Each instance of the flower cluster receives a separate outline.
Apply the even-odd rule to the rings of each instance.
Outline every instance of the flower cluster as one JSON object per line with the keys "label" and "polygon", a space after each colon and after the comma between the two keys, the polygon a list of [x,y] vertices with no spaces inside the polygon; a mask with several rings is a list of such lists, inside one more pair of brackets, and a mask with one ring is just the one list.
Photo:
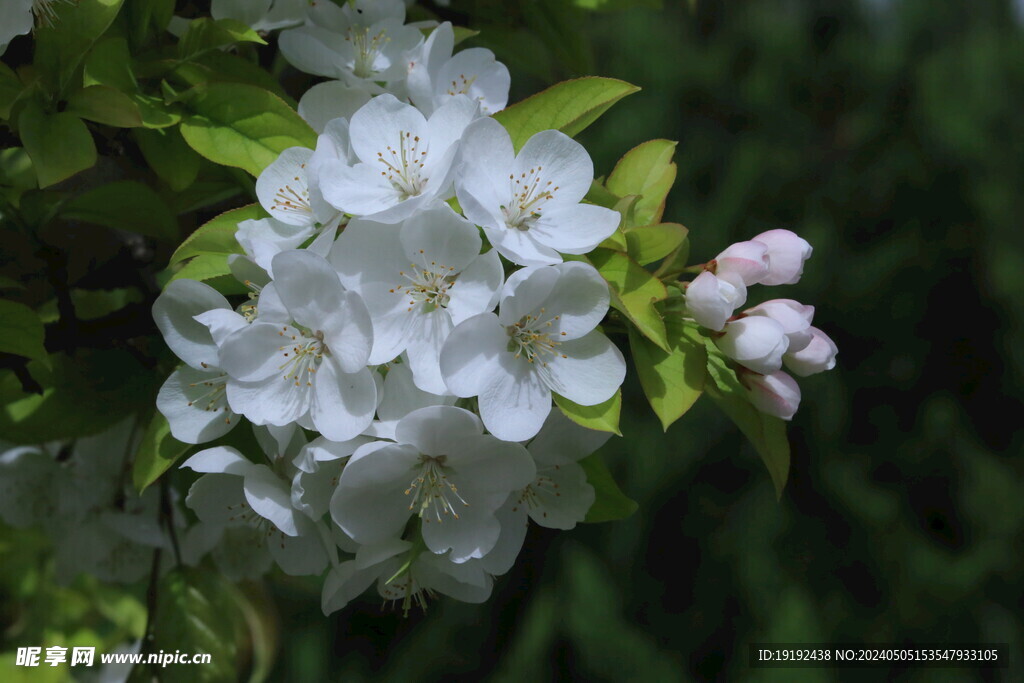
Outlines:
{"label": "flower cluster", "polygon": [[376,582],[383,598],[401,600],[406,608],[435,592],[474,603],[488,598],[494,576],[508,572],[523,542],[528,522],[566,530],[584,519],[596,495],[578,461],[595,451],[610,435],[580,427],[552,407],[553,392],[586,407],[612,398],[625,377],[624,356],[598,327],[609,308],[609,285],[591,265],[562,257],[588,253],[616,230],[620,219],[616,211],[582,202],[595,174],[584,147],[554,129],[534,135],[516,154],[508,132],[489,115],[506,107],[509,72],[488,50],[473,48],[455,53],[452,25],[437,25],[425,39],[420,28],[405,24],[402,1],[346,3],[314,3],[301,25],[280,33],[280,50],[296,68],[331,79],[311,88],[300,100],[299,112],[320,135],[315,149],[289,148],[256,179],[256,194],[268,217],[240,222],[236,238],[246,253],[231,257],[231,270],[252,292],[238,308],[205,283],[184,279],[170,281],[152,311],[169,347],[184,362],[162,386],[157,403],[175,438],[190,444],[208,443],[248,420],[263,451],[259,463],[225,445],[193,454],[182,466],[201,474],[184,500],[201,521],[186,533],[185,560],[195,562],[208,552],[228,577],[257,575],[274,563],[290,575],[325,575],[322,603],[325,614],[338,609]]}
{"label": "flower cluster", "polygon": [[701,273],[686,287],[686,306],[692,319],[712,332],[715,343],[724,354],[738,363],[738,378],[748,391],[751,402],[761,411],[788,420],[792,418],[798,408],[801,396],[797,382],[781,368],[803,377],[834,368],[837,346],[825,333],[811,325],[815,308],[790,299],[773,299],[735,313],[747,301],[747,287],[758,284],[773,286],[797,283],[802,275],[804,262],[811,256],[812,248],[805,240],[788,230],[774,229],[763,233],[748,241],[733,244],[704,266]]}

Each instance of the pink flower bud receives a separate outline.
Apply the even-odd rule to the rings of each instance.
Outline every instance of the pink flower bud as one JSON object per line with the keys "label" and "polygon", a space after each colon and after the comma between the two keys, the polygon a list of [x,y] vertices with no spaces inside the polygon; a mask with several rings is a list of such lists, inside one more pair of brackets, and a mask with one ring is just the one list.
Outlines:
{"label": "pink flower bud", "polygon": [[801,398],[800,388],[795,380],[789,375],[782,371],[778,371],[767,375],[743,372],[739,373],[738,377],[748,391],[748,397],[753,405],[762,412],[786,420],[791,420],[798,408]]}
{"label": "pink flower bud", "polygon": [[814,312],[814,306],[804,305],[792,299],[775,299],[760,304],[744,311],[745,315],[760,315],[768,317],[781,324],[789,340],[788,353],[792,353],[803,349],[809,344],[813,336],[810,330]]}
{"label": "pink flower bud", "polygon": [[708,270],[695,277],[686,290],[686,304],[694,320],[703,326],[716,331],[721,331],[736,308],[744,303],[746,296],[746,289],[741,282],[738,287],[727,281],[719,278]]}
{"label": "pink flower bud", "polygon": [[799,377],[804,377],[831,369],[835,366],[835,361],[838,350],[836,344],[821,330],[813,326],[808,329],[812,335],[810,342],[803,348],[795,352],[787,353],[784,358],[785,366]]}
{"label": "pink flower bud", "polygon": [[808,242],[789,230],[781,229],[774,229],[760,234],[753,239],[767,246],[768,272],[759,282],[766,285],[792,284],[798,282],[802,274],[804,262],[812,255],[812,247]]}
{"label": "pink flower bud", "polygon": [[719,277],[727,280],[736,285],[750,286],[759,282],[768,274],[769,264],[766,244],[754,241],[747,241],[732,244],[715,258],[716,265],[715,274]]}
{"label": "pink flower bud", "polygon": [[782,357],[788,347],[788,339],[781,324],[765,316],[749,316],[727,323],[721,337],[716,338],[716,343],[723,353],[749,369],[762,374],[768,374],[780,370],[782,365]]}

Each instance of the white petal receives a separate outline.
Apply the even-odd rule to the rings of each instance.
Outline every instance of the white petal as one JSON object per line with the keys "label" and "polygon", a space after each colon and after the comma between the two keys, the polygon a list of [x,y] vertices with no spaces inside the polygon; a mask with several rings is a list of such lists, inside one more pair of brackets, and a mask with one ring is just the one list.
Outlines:
{"label": "white petal", "polygon": [[222,347],[222,368],[230,377],[243,381],[256,381],[284,374],[280,367],[289,360],[283,354],[289,351],[292,341],[301,337],[302,333],[289,325],[279,325],[275,323],[258,321],[229,335],[224,341]]}
{"label": "white petal", "polygon": [[483,434],[483,425],[474,414],[461,408],[440,405],[421,408],[410,413],[398,423],[396,430],[396,438],[399,443],[414,445],[422,454],[433,456],[447,455],[454,450],[461,450],[460,442]]}
{"label": "white petal", "polygon": [[412,512],[409,508],[409,498],[405,493],[415,475],[413,468],[420,455],[414,447],[391,444],[380,446],[370,444],[358,450],[346,467],[331,501],[331,514],[334,521],[343,531],[359,543],[374,543],[398,536]]}
{"label": "white petal", "polygon": [[[541,320],[558,315],[558,320],[553,320],[549,330],[553,338],[565,341],[574,339],[588,333],[598,325],[607,312],[609,304],[609,291],[608,284],[594,268],[588,264],[579,262],[567,262],[550,267],[559,274],[557,283],[550,293],[534,311],[535,316],[539,314],[538,308],[543,307],[545,311]],[[517,295],[522,291],[517,287]]]}
{"label": "white petal", "polygon": [[552,391],[581,405],[596,405],[610,398],[621,385],[625,376],[626,366],[621,352],[606,336],[595,330],[577,339],[565,342],[555,349],[555,355],[550,357],[546,368],[547,372],[541,374]]}
{"label": "white petal", "polygon": [[[433,174],[440,176],[448,169],[441,170],[437,164],[440,154],[447,151],[459,141],[468,125],[480,115],[478,103],[463,95],[458,95],[451,98],[433,112],[428,122],[430,149],[429,162],[434,165]],[[454,161],[454,155],[449,162]]]}
{"label": "white petal", "polygon": [[354,561],[347,561],[331,569],[324,581],[322,592],[321,605],[323,613],[326,616],[345,607],[352,600],[367,590],[378,577],[378,571],[359,569]]}
{"label": "white petal", "polygon": [[203,450],[195,454],[183,463],[180,467],[187,467],[201,473],[220,473],[244,476],[257,466],[243,456],[234,448],[221,446]]}
{"label": "white petal", "polygon": [[528,529],[528,518],[525,508],[520,507],[517,511],[513,511],[512,497],[494,514],[501,526],[501,530],[499,538],[493,549],[481,559],[481,566],[488,573],[495,576],[503,575],[511,569],[522,547]]}
{"label": "white petal", "polygon": [[337,49],[337,44],[342,42],[342,37],[328,30],[314,25],[284,30],[278,38],[279,50],[295,68],[306,73],[337,79],[343,78],[345,74]]}
{"label": "white petal", "polygon": [[496,543],[501,530],[500,524],[494,516],[493,511],[484,509],[479,499],[475,499],[469,506],[460,508],[458,519],[444,518],[440,521],[428,514],[423,515],[422,535],[427,548],[435,553],[443,553],[451,550],[451,561],[459,563],[475,558],[481,558],[490,551]]}
{"label": "white petal", "polygon": [[493,313],[485,313],[465,320],[451,332],[441,352],[440,363],[442,375],[449,390],[457,396],[468,397],[478,395],[487,383],[489,374],[499,369],[497,359],[500,354],[507,354],[508,334]]}
{"label": "white petal", "polygon": [[249,325],[244,317],[234,311],[223,309],[214,309],[195,316],[195,320],[208,328],[215,343],[219,346],[232,333]]}
{"label": "white petal", "polygon": [[153,304],[153,317],[167,344],[179,358],[194,368],[201,369],[208,365],[218,366],[217,348],[206,326],[196,321],[193,317],[212,309],[231,309],[225,298],[210,286],[194,280],[181,279],[170,282]]}
{"label": "white petal", "polygon": [[262,207],[275,219],[287,224],[299,226],[308,226],[316,222],[311,204],[306,167],[314,151],[303,147],[292,147],[281,152],[277,159],[264,169],[256,180],[256,193]]}
{"label": "white petal", "polygon": [[559,410],[552,410],[539,434],[530,442],[528,449],[538,465],[550,466],[576,462],[594,453],[611,438],[611,433],[588,429],[573,422]]}
{"label": "white petal", "polygon": [[298,104],[298,113],[317,133],[323,133],[328,122],[337,118],[350,119],[353,114],[370,100],[370,93],[365,90],[347,85],[339,81],[328,81],[313,86],[302,95]]}
{"label": "white petal", "polygon": [[544,469],[538,472],[538,478],[531,486],[532,504],[527,504],[529,515],[537,524],[549,528],[568,530],[584,520],[595,499],[595,491],[587,481],[586,472],[574,462]]}
{"label": "white petal", "polygon": [[350,121],[350,127],[353,149],[362,162],[373,165],[379,174],[382,164],[377,160],[385,156],[391,158],[389,147],[396,152],[405,145],[404,140],[419,137],[422,142],[433,142],[429,137],[426,118],[414,107],[401,102],[391,95],[385,94],[374,98],[354,114]]}
{"label": "white petal", "polygon": [[315,392],[310,410],[311,418],[318,431],[328,438],[337,441],[345,441],[359,435],[371,422],[377,405],[376,384],[366,367],[355,373],[343,373],[332,357],[326,357],[321,365],[314,384]]}
{"label": "white petal", "polygon": [[409,340],[406,350],[417,388],[436,394],[447,394],[448,390],[440,370],[440,353],[443,345],[453,328],[451,318],[444,309],[436,309],[430,312],[413,311],[409,314],[412,318],[412,323],[409,328]]}
{"label": "white petal", "polygon": [[294,536],[298,534],[296,523],[296,512],[291,505],[290,490],[286,483],[264,465],[254,465],[244,477],[244,493],[249,504],[257,514],[273,523],[280,531],[289,536]]}
{"label": "white petal", "polygon": [[520,269],[512,274],[506,282],[502,292],[498,317],[503,325],[513,325],[525,316],[538,312],[548,299],[559,281],[562,271],[553,267],[538,266]]}
{"label": "white petal", "polygon": [[[403,363],[391,365],[384,382],[383,399],[378,407],[377,414],[381,422],[397,425],[398,421],[417,409],[434,405],[451,405],[456,400],[452,396],[441,396],[421,390],[414,384],[412,371],[408,364]],[[392,437],[394,428],[392,425]]]}
{"label": "white petal", "polygon": [[503,256],[514,263],[525,266],[541,266],[561,263],[563,259],[555,250],[540,243],[527,231],[506,228],[502,223],[501,227],[494,228],[483,225],[486,234],[493,247]]}
{"label": "white petal", "polygon": [[551,410],[551,393],[524,358],[515,359],[506,351],[499,360],[502,371],[492,371],[479,395],[480,413],[487,430],[500,439],[507,441],[523,441],[537,434]]}
{"label": "white petal", "polygon": [[368,163],[358,163],[351,167],[336,161],[328,160],[320,166],[319,186],[325,200],[338,209],[354,216],[371,216],[396,205],[401,200],[398,191],[381,174],[377,167]]}
{"label": "white petal", "polygon": [[324,549],[321,538],[314,528],[310,528],[295,536],[272,536],[268,538],[268,548],[277,563],[286,574],[293,576],[301,576],[320,575],[328,564],[328,557]]}
{"label": "white petal", "polygon": [[218,371],[201,371],[184,366],[174,370],[162,386],[157,397],[157,408],[168,420],[172,436],[182,442],[194,444],[203,443],[224,435],[238,423],[238,418],[227,405],[223,374]]}
{"label": "white petal", "polygon": [[476,257],[458,276],[457,280],[449,289],[449,303],[447,308],[453,323],[457,325],[466,319],[480,313],[492,311],[497,304],[504,278],[504,272],[497,250],[492,249]]}
{"label": "white petal", "polygon": [[598,206],[587,204],[564,205],[560,204],[542,212],[541,216],[528,230],[531,237],[541,244],[563,253],[572,254],[584,254],[590,252],[605,239],[614,233],[620,221],[620,214],[613,210]]}
{"label": "white petal", "polygon": [[525,173],[529,179],[531,170],[535,170],[543,185],[550,180],[557,191],[552,190],[554,197],[549,201],[564,204],[575,204],[581,201],[589,190],[594,178],[593,164],[584,147],[563,133],[555,130],[548,130],[537,133],[528,140],[520,151],[511,171],[517,177],[521,177]]}
{"label": "white petal", "polygon": [[405,222],[401,230],[401,242],[408,260],[432,272],[440,272],[445,269],[455,273],[463,270],[480,253],[481,243],[479,233],[473,224],[455,212],[447,204],[439,204],[415,214]]}
{"label": "white petal", "polygon": [[511,80],[507,67],[496,60],[493,52],[484,48],[468,48],[457,53],[440,68],[434,80],[435,104],[441,104],[448,98],[460,93],[468,95],[471,99],[480,103],[482,114],[489,115],[504,109],[507,104]]}
{"label": "white petal", "polygon": [[229,381],[227,388],[228,402],[234,412],[244,415],[249,421],[257,425],[265,425],[269,424],[283,426],[307,416],[312,398],[312,392],[306,384],[283,378],[279,375],[273,375],[265,379],[251,382]]}

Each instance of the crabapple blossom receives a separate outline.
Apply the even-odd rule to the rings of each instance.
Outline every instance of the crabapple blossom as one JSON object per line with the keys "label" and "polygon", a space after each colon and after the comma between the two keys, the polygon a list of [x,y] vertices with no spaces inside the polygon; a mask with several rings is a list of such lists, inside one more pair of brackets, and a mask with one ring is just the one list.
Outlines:
{"label": "crabapple blossom", "polygon": [[733,313],[746,300],[746,288],[741,281],[736,283],[720,277],[709,271],[702,271],[686,288],[686,306],[689,313],[697,323],[714,331],[721,331]]}
{"label": "crabapple blossom", "polygon": [[834,368],[838,348],[831,338],[819,329],[815,327],[809,327],[811,338],[806,346],[795,351],[791,350],[784,355],[783,360],[785,367],[798,376],[804,377]]}
{"label": "crabapple blossom", "polygon": [[254,424],[286,425],[293,422],[316,429],[329,438],[342,442],[357,435],[370,424],[377,403],[376,384],[366,366],[373,338],[372,325],[364,304],[357,294],[345,291],[334,269],[321,257],[304,249],[279,253],[273,260],[275,280],[262,290],[261,301],[271,286],[283,305],[285,317],[268,320],[261,312],[253,323],[228,335],[220,346],[221,365],[228,374],[227,396],[233,410],[245,415]]}
{"label": "crabapple blossom", "polygon": [[793,284],[799,281],[802,274],[804,262],[811,256],[813,250],[809,243],[792,232],[784,229],[773,229],[758,235],[752,239],[765,245],[769,266],[768,271],[760,280],[761,284],[770,285]]}
{"label": "crabapple blossom", "polygon": [[325,160],[319,167],[319,187],[325,199],[336,208],[348,214],[384,223],[398,223],[438,199],[446,199],[450,191],[453,166],[460,139],[467,125],[479,115],[477,104],[464,95],[452,97],[427,119],[413,106],[399,101],[389,93],[374,98],[351,117],[349,129],[352,150],[357,161],[350,165],[340,159]]}
{"label": "crabapple blossom", "polygon": [[349,120],[354,113],[371,99],[371,94],[364,89],[348,85],[339,81],[327,81],[310,87],[298,102],[298,113],[318,134],[322,134],[330,121],[341,118]]}
{"label": "crabapple blossom", "polygon": [[415,385],[413,373],[408,362],[391,363],[383,382],[383,397],[377,409],[377,418],[364,433],[378,438],[394,440],[395,430],[399,421],[414,410],[434,405],[453,405],[457,398],[449,394],[441,395],[422,390]]}
{"label": "crabapple blossom", "polygon": [[395,434],[396,443],[378,442],[365,445],[357,449],[344,469],[331,502],[331,514],[336,524],[359,544],[379,543],[399,536],[411,516],[419,516],[423,541],[432,553],[450,552],[452,561],[459,563],[486,555],[497,543],[501,527],[494,515],[512,491],[525,487],[536,476],[533,461],[523,446],[484,434],[480,419],[466,410],[449,406],[431,406],[414,411],[398,422]]}
{"label": "crabapple blossom", "polygon": [[715,342],[725,355],[735,360],[746,368],[762,374],[768,374],[778,371],[782,365],[782,357],[788,347],[789,341],[783,326],[775,320],[764,316],[757,315],[743,318],[727,323],[722,333],[715,338]]}
{"label": "crabapple blossom", "polygon": [[727,280],[736,286],[748,286],[759,283],[769,271],[769,265],[767,257],[767,246],[759,242],[752,240],[732,244],[713,260],[713,271],[717,277]]}
{"label": "crabapple blossom", "polygon": [[414,214],[400,225],[386,225],[358,219],[352,221],[334,245],[331,258],[345,287],[361,295],[370,313],[374,328],[374,345],[368,361],[374,365],[390,361],[403,352],[407,353],[416,384],[422,390],[437,394],[448,393],[440,372],[439,359],[442,347],[453,327],[473,315],[493,310],[505,275],[495,250],[480,254],[481,240],[475,226],[442,203]]}
{"label": "crabapple blossom", "polygon": [[479,103],[482,114],[489,115],[504,109],[507,103],[510,84],[510,75],[506,66],[496,60],[493,52],[484,48],[470,48],[453,55],[454,43],[454,31],[450,22],[444,22],[435,29],[421,46],[406,55],[408,66],[407,87],[410,99],[425,115],[429,115],[449,98],[462,93]]}
{"label": "crabapple blossom", "polygon": [[521,441],[536,435],[550,412],[552,391],[582,405],[595,405],[609,399],[622,384],[626,364],[620,351],[607,337],[595,328],[609,308],[608,285],[592,266],[577,261],[518,270],[508,279],[502,292],[499,313],[484,313],[463,321],[452,331],[441,353],[441,371],[449,391],[460,397],[477,396],[481,418],[491,433],[504,440]]}
{"label": "crabapple blossom", "polygon": [[490,243],[501,255],[518,264],[529,266],[561,263],[563,254],[583,254],[590,251],[616,230],[620,220],[618,212],[599,206],[581,203],[593,181],[593,164],[585,149],[563,133],[553,130],[543,131],[531,137],[516,155],[508,132],[496,120],[485,118],[474,122],[466,129],[461,146],[459,172],[455,179],[456,193],[467,218],[483,228]]}
{"label": "crabapple blossom", "polygon": [[760,374],[752,372],[741,370],[737,374],[740,381],[747,390],[748,397],[753,405],[762,412],[786,420],[791,420],[800,405],[801,393],[798,384],[791,376],[782,371],[777,371],[767,374]]}
{"label": "crabapple blossom", "polygon": [[776,299],[767,301],[745,310],[743,314],[747,316],[759,315],[767,317],[779,323],[788,339],[787,353],[790,354],[803,349],[810,343],[812,337],[811,326],[815,307],[804,305],[790,299]]}

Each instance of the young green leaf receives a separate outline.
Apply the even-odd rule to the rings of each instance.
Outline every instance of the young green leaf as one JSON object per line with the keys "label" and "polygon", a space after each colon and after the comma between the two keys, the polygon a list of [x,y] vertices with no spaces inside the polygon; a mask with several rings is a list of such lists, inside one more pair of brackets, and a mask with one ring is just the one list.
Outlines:
{"label": "young green leaf", "polygon": [[181,132],[187,143],[201,155],[219,164],[241,168],[256,177],[286,149],[293,146],[316,147],[316,134],[302,118],[281,99],[272,93],[253,86],[235,83],[211,83],[197,88],[186,104],[191,113],[181,122]]}
{"label": "young green leaf", "polygon": [[215,19],[204,17],[190,21],[187,30],[178,43],[178,55],[183,60],[188,60],[204,52],[242,42],[248,42],[266,45],[266,41],[261,38],[257,32],[241,22],[231,19]]}
{"label": "young green leaf", "polygon": [[46,113],[37,102],[32,101],[22,111],[19,117],[19,132],[25,149],[32,161],[40,187],[44,188],[57,183],[81,171],[91,167],[96,163],[97,153],[92,137],[85,125],[79,118],[67,112],[55,113]]}
{"label": "young green leaf", "polygon": [[588,523],[596,523],[619,520],[629,517],[638,509],[637,503],[625,495],[615,481],[599,454],[595,453],[578,462],[586,474],[588,483],[594,488],[596,497],[584,521]]}
{"label": "young green leaf", "polygon": [[622,157],[608,178],[606,185],[608,190],[620,196],[633,194],[642,195],[635,208],[635,218],[637,226],[656,223],[661,219],[667,195],[675,179],[676,173],[676,164],[671,161],[677,143],[669,140],[651,140],[635,147]]}
{"label": "young green leaf", "polygon": [[678,317],[671,317],[665,320],[671,352],[666,352],[631,328],[629,332],[630,348],[642,387],[651,406],[665,430],[690,409],[703,392],[707,373],[707,352],[703,340],[696,331],[688,327]]}
{"label": "young green leaf", "polygon": [[48,363],[48,355],[44,345],[45,334],[43,324],[38,314],[29,307],[17,302],[0,299],[0,352],[13,354]]}
{"label": "young green leaf", "polygon": [[670,352],[664,322],[653,303],[666,299],[667,293],[664,284],[658,280],[624,253],[597,248],[587,256],[611,287],[611,305],[625,315],[637,328],[646,337],[666,352]]}
{"label": "young green leaf", "polygon": [[780,497],[787,480],[790,463],[790,449],[783,420],[758,411],[746,397],[746,392],[726,360],[712,343],[708,342],[708,370],[711,381],[706,383],[705,391],[739,428],[750,441],[766,466],[773,482],[777,497]]}
{"label": "young green leaf", "polygon": [[110,37],[97,42],[86,58],[84,65],[83,78],[83,85],[87,86],[96,85],[105,85],[125,93],[135,93],[139,88],[132,70],[132,60],[127,41],[120,37]]}
{"label": "young green leaf", "polygon": [[684,226],[674,223],[663,223],[659,224],[639,226],[627,228],[624,236],[626,241],[629,255],[641,265],[647,265],[666,257],[679,247],[688,238],[688,231]]}
{"label": "young green leaf", "polygon": [[638,87],[621,80],[597,77],[585,77],[559,83],[505,109],[493,116],[509,131],[515,150],[519,150],[532,135],[543,130],[556,129],[570,136],[574,136],[591,124],[613,105],[624,97],[639,91]]}
{"label": "young green leaf", "polygon": [[66,112],[84,119],[111,126],[125,128],[138,127],[143,125],[142,117],[138,106],[131,98],[118,90],[104,85],[91,85],[72,94],[68,100]]}
{"label": "young green leaf", "polygon": [[621,389],[613,396],[602,403],[592,406],[584,406],[577,404],[562,396],[553,393],[554,402],[565,415],[581,426],[600,431],[611,432],[620,436],[619,425],[619,417],[621,410]]}
{"label": "young green leaf", "polygon": [[196,179],[201,163],[201,157],[190,147],[185,142],[177,128],[169,127],[161,129],[140,128],[131,132],[146,161],[156,174],[176,192],[180,192],[189,187]]}
{"label": "young green leaf", "polygon": [[51,25],[38,27],[35,33],[35,57],[33,63],[43,82],[55,96],[61,98],[70,85],[81,61],[114,20],[124,0],[81,0],[73,3],[54,3],[50,6],[58,15]]}
{"label": "young green leaf", "polygon": [[60,213],[63,217],[80,220],[170,241],[177,240],[178,226],[171,211],[157,194],[147,186],[135,181],[119,181],[99,186],[73,198],[61,207]]}
{"label": "young green leaf", "polygon": [[252,219],[264,218],[267,214],[258,203],[245,206],[222,213],[200,227],[182,243],[170,258],[169,264],[174,265],[192,257],[205,253],[222,254],[244,253],[235,236],[239,222]]}
{"label": "young green leaf", "polygon": [[158,411],[153,414],[144,433],[134,460],[132,476],[134,486],[140,494],[185,454],[190,445],[177,441],[170,433],[170,429],[167,419]]}
{"label": "young green leaf", "polygon": [[9,118],[11,113],[11,109],[16,101],[22,94],[24,87],[14,71],[4,63],[0,62],[0,118],[5,120]]}

